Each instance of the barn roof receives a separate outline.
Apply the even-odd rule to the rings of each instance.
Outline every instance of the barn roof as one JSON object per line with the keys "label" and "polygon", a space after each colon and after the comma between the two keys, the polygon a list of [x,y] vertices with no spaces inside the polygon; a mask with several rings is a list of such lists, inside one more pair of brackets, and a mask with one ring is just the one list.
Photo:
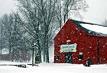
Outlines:
{"label": "barn roof", "polygon": [[[88,29],[82,26],[81,24],[87,24],[92,25],[96,25],[104,27],[107,27],[107,26],[99,24],[86,22],[82,21],[75,20],[71,19],[66,20],[69,21],[73,21],[73,23],[74,23],[79,27],[77,28],[81,28],[82,29],[88,33],[90,34],[88,35],[98,36],[103,37],[107,36],[107,34],[99,33]],[[58,36],[57,35],[60,30],[58,29],[56,34],[54,35]],[[55,38],[55,37],[54,36],[54,38]]]}
{"label": "barn roof", "polygon": [[107,27],[106,25],[104,25],[93,23],[86,22],[80,21],[69,19],[70,20],[74,22],[78,27],[84,30],[88,33],[90,34],[88,35],[99,36],[107,36],[107,34],[105,34],[93,31],[86,28],[80,25],[83,24],[95,25],[103,27]]}

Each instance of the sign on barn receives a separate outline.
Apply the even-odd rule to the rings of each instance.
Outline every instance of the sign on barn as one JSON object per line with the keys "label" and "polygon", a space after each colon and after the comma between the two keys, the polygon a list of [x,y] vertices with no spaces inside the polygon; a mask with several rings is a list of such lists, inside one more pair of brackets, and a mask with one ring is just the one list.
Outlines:
{"label": "sign on barn", "polygon": [[61,52],[76,52],[76,50],[77,44],[75,43],[73,44],[65,44],[61,45],[60,53]]}

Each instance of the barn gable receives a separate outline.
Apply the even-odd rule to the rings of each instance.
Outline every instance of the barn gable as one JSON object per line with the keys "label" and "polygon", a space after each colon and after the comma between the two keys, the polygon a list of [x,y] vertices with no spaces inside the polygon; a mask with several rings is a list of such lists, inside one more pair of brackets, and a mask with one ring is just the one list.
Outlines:
{"label": "barn gable", "polygon": [[[88,33],[88,35],[92,35],[92,36],[99,36],[99,37],[102,37],[103,36],[103,37],[106,37],[107,36],[107,34],[103,34],[103,33],[97,33],[98,32],[92,31],[92,30],[89,30],[85,28],[83,26],[81,26],[82,23],[87,24],[87,22],[81,22],[82,21],[72,20],[72,19],[68,19],[67,22],[63,25],[63,27],[59,30],[59,32],[56,34],[56,36],[54,37],[54,39],[57,37],[58,34],[59,34],[59,32],[61,32],[64,29],[64,27],[68,27],[69,28],[69,27],[72,28],[72,27],[75,28],[75,27],[84,31],[84,32]],[[90,23],[90,24],[94,24],[94,23]],[[100,24],[98,24],[99,26]],[[88,23],[89,24],[89,23]]]}

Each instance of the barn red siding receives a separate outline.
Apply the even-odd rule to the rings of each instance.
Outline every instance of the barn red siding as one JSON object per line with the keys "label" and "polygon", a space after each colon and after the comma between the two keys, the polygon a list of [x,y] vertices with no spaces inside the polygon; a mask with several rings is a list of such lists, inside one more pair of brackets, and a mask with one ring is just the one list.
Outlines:
{"label": "barn red siding", "polygon": [[[57,63],[65,63],[65,54],[67,53],[61,53],[60,50],[60,46],[63,44],[67,44],[67,42],[65,41],[70,40],[72,41],[68,43],[72,44],[75,43],[77,44],[77,51],[75,52],[71,52],[72,54],[72,63],[75,64],[85,64],[88,59],[91,59],[93,64],[97,64],[99,63],[104,64],[102,63],[107,63],[107,37],[101,37],[90,35],[85,31],[77,26],[72,20],[68,20],[65,24],[61,29],[54,39],[54,62]],[[81,52],[83,53],[83,59],[81,60],[79,60],[78,56],[80,51]]]}
{"label": "barn red siding", "polygon": [[103,64],[107,63],[107,37],[100,37],[99,40],[99,47],[98,48],[99,50],[99,54],[100,58],[99,56],[99,61],[102,65]]}

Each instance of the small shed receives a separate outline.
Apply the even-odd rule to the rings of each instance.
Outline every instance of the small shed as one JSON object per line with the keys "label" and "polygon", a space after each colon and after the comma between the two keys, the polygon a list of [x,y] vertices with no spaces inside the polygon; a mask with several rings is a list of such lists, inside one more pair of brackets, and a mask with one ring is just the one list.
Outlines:
{"label": "small shed", "polygon": [[107,36],[102,35],[97,33],[93,31],[88,30],[80,25],[80,23],[84,23],[86,22],[81,22],[69,19],[68,20],[63,26],[55,37],[54,40],[54,63],[65,63],[80,64],[87,64],[85,63],[90,62],[92,64],[103,64],[107,63]]}

